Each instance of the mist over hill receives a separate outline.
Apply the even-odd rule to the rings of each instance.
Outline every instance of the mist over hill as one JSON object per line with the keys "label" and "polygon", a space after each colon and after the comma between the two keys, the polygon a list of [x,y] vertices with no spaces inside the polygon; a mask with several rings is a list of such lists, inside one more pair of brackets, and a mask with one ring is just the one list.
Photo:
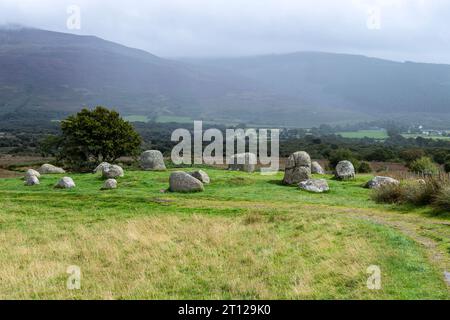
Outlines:
{"label": "mist over hill", "polygon": [[358,121],[374,119],[394,119],[418,122],[432,121],[446,126],[450,124],[450,66],[408,62],[402,63],[353,55],[309,52],[237,58],[172,60],[161,58],[144,51],[127,47],[91,36],[81,36],[27,28],[2,28],[0,32],[0,118],[4,120],[26,118],[59,119],[86,106],[102,105],[116,109],[126,115],[144,115],[151,118],[162,115],[179,116],[223,122],[245,122],[255,124],[286,125],[308,127],[319,124]]}

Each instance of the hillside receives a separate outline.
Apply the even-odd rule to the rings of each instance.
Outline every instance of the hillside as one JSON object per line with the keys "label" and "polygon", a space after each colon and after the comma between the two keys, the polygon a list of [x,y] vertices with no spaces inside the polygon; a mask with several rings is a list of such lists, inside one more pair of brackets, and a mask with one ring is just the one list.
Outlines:
{"label": "hillside", "polygon": [[0,120],[27,119],[59,119],[86,106],[103,105],[117,109],[125,115],[138,115],[154,118],[158,116],[181,117],[228,123],[244,122],[257,124],[284,125],[309,127],[323,123],[337,123],[384,118],[450,124],[450,66],[415,63],[401,63],[353,55],[317,53],[310,52],[228,59],[181,59],[177,61],[161,58],[141,50],[130,48],[91,36],[81,36],[34,29],[0,29]]}
{"label": "hillside", "polygon": [[254,57],[223,59],[190,59],[189,62],[218,67],[253,80],[267,88],[271,88],[280,94],[303,100],[305,104],[313,106],[328,107],[339,110],[350,110],[356,113],[361,113],[378,118],[383,117],[387,118],[412,119],[416,121],[425,121],[427,117],[437,120],[443,117],[446,121],[450,120],[449,114],[450,106],[450,65],[444,65],[407,62],[403,63],[355,55],[310,52],[302,52],[290,54],[270,55]]}

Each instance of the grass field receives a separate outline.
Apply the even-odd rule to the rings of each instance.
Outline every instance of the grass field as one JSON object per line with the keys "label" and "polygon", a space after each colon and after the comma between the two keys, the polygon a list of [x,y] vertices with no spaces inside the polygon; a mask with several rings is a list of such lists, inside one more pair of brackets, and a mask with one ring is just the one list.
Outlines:
{"label": "grass field", "polygon": [[[369,198],[369,191],[360,187],[370,176],[361,176],[350,182],[329,181],[331,190],[328,194],[310,194],[295,188],[280,185],[282,174],[271,176],[207,169],[213,182],[201,194],[175,194],[161,191],[168,187],[169,172],[149,172],[127,171],[125,177],[119,180],[119,190],[99,191],[102,181],[99,176],[71,174],[78,187],[73,190],[56,190],[52,188],[59,176],[44,176],[39,187],[25,187],[18,178],[0,179],[0,298],[51,299],[63,298],[78,299],[324,299],[449,299],[449,288],[444,280],[444,270],[449,271],[450,241],[450,218],[448,214],[435,215],[432,211],[374,204]],[[366,285],[369,265],[378,265],[382,273],[382,290],[369,290]],[[81,290],[66,289],[67,269],[71,264],[81,268]]]}
{"label": "grass field", "polygon": [[417,137],[421,137],[426,139],[443,140],[450,141],[450,137],[440,136],[421,135],[419,134],[401,134],[406,138],[411,138],[416,139]]}
{"label": "grass field", "polygon": [[371,138],[379,140],[384,140],[388,138],[387,132],[384,130],[359,130],[361,131],[347,132],[340,132],[336,134],[340,135],[345,138],[353,138],[358,139],[367,138]]}

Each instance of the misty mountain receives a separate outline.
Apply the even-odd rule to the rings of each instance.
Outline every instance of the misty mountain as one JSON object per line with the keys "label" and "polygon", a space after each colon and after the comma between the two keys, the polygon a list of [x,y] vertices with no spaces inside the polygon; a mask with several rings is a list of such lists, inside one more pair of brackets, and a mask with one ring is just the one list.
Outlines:
{"label": "misty mountain", "polygon": [[220,59],[181,59],[177,61],[161,58],[144,51],[127,47],[91,36],[82,36],[32,29],[19,28],[15,29],[0,29],[0,119],[28,118],[59,119],[84,107],[102,105],[116,109],[126,115],[145,115],[151,117],[162,115],[180,116],[227,123],[232,122],[300,126],[310,126],[320,124],[385,118],[407,119],[413,121],[424,121],[428,119],[450,123],[450,66],[415,63],[401,63],[353,55],[317,53],[303,53]]}

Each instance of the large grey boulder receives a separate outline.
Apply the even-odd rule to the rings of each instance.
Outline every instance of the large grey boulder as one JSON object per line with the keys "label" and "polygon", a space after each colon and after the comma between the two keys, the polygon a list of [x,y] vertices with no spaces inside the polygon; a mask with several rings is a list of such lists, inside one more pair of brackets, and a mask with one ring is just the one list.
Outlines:
{"label": "large grey boulder", "polygon": [[95,173],[102,173],[104,168],[106,168],[112,165],[107,162],[103,162],[99,164],[93,171]]}
{"label": "large grey boulder", "polygon": [[63,177],[63,178],[59,180],[59,181],[55,186],[55,188],[64,189],[70,189],[75,187],[76,186],[72,178],[68,177]]}
{"label": "large grey boulder", "polygon": [[257,157],[255,154],[251,153],[242,153],[240,154],[236,154],[231,157],[228,169],[234,171],[241,171],[251,173],[255,171],[256,169],[257,161]]}
{"label": "large grey boulder", "polygon": [[175,192],[181,192],[185,193],[192,192],[199,192],[204,191],[203,183],[199,180],[193,177],[189,174],[181,171],[176,171],[178,172],[173,172],[170,176],[169,182],[170,186],[170,191]]}
{"label": "large grey boulder", "polygon": [[365,187],[371,189],[376,189],[381,187],[385,185],[399,185],[400,183],[399,181],[393,178],[389,177],[379,176],[377,176],[368,182],[367,183]]}
{"label": "large grey boulder", "polygon": [[120,166],[116,165],[111,165],[109,166],[103,167],[102,172],[102,176],[107,179],[113,179],[124,176],[124,172],[122,168]]}
{"label": "large grey boulder", "polygon": [[25,180],[28,177],[34,176],[38,178],[42,177],[41,176],[39,172],[33,169],[28,169],[25,174]]}
{"label": "large grey boulder", "polygon": [[299,188],[307,191],[317,193],[321,193],[329,191],[329,186],[326,180],[324,179],[311,179],[309,180],[303,181],[299,183]]}
{"label": "large grey boulder", "polygon": [[156,150],[149,150],[142,153],[140,160],[141,167],[145,170],[166,170],[166,167],[164,161],[163,155],[160,151]]}
{"label": "large grey boulder", "polygon": [[303,181],[311,179],[311,159],[308,153],[304,152],[305,151],[301,151],[293,154],[289,157],[286,163],[285,174],[283,181],[284,184],[291,185],[298,184]]}
{"label": "large grey boulder", "polygon": [[117,187],[117,180],[113,179],[107,179],[104,183],[103,188],[102,186],[102,190],[107,190],[116,189]]}
{"label": "large grey boulder", "polygon": [[206,172],[202,170],[200,170],[193,172],[189,173],[191,176],[199,180],[203,183],[205,184],[209,184],[210,182],[210,178]]}
{"label": "large grey boulder", "polygon": [[325,174],[325,172],[321,165],[316,161],[315,161],[311,163],[311,170],[312,174]]}
{"label": "large grey boulder", "polygon": [[50,164],[43,164],[38,170],[40,174],[61,174],[65,173],[65,170],[61,168],[54,166]]}
{"label": "large grey boulder", "polygon": [[336,179],[341,180],[347,180],[354,179],[356,175],[355,173],[355,169],[353,165],[350,161],[345,160],[338,163],[335,170],[335,175]]}
{"label": "large grey boulder", "polygon": [[39,185],[40,183],[40,182],[37,176],[33,175],[30,175],[25,177],[25,186],[30,186]]}

